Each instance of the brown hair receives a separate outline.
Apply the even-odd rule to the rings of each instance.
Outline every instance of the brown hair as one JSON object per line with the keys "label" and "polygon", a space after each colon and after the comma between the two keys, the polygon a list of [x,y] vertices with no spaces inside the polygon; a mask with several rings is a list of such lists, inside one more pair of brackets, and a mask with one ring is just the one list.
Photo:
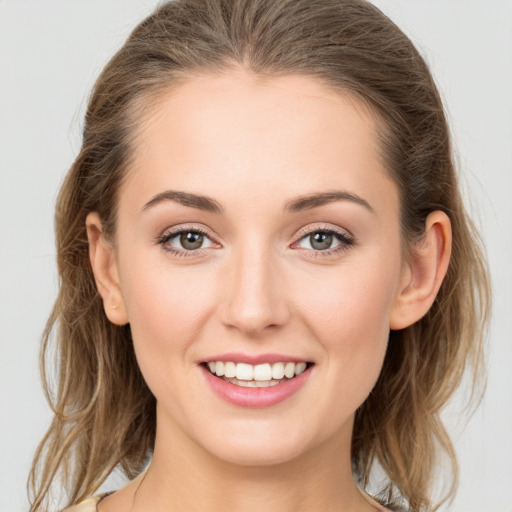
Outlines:
{"label": "brown hair", "polygon": [[[482,371],[482,340],[489,309],[489,288],[485,261],[474,229],[465,212],[458,189],[447,124],[440,97],[425,62],[408,38],[378,9],[364,0],[177,0],[164,4],[138,26],[105,68],[96,83],[86,113],[82,148],[65,180],[57,203],[56,222],[60,291],[43,337],[42,368],[47,397],[55,416],[35,456],[29,482],[32,499],[31,512],[41,511],[55,479],[62,478],[71,504],[94,492],[118,465],[130,478],[138,474],[151,456],[155,435],[155,400],[142,378],[134,355],[129,326],[119,327],[108,323],[89,263],[85,218],[90,211],[98,212],[109,234],[115,234],[117,194],[133,148],[133,134],[149,100],[195,72],[215,72],[242,67],[262,77],[289,74],[309,76],[345,94],[353,94],[367,103],[382,121],[381,141],[387,169],[401,192],[401,216],[403,236],[410,243],[422,236],[427,214],[440,209],[450,217],[453,233],[453,252],[448,272],[433,306],[425,317],[407,329],[392,332],[383,370],[372,393],[356,413],[352,451],[354,477],[364,489],[370,485],[372,470],[379,465],[387,477],[379,495],[385,504],[402,503],[414,511],[431,510],[434,473],[440,464],[436,454],[444,452],[452,464],[453,484],[444,497],[453,497],[457,481],[457,465],[452,445],[440,419],[440,411],[460,383],[466,368],[474,384]],[[45,368],[53,338],[55,342],[57,385],[53,393]]]}

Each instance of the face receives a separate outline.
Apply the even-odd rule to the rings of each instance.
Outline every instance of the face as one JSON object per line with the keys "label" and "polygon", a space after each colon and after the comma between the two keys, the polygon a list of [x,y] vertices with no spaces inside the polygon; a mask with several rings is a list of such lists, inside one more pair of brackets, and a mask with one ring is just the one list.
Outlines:
{"label": "face", "polygon": [[115,269],[140,368],[158,403],[158,434],[178,435],[221,459],[232,462],[261,465],[288,461],[329,441],[349,443],[354,414],[374,386],[383,363],[394,306],[404,279],[397,188],[385,173],[377,141],[375,119],[356,99],[342,96],[306,77],[288,76],[262,82],[251,75],[234,72],[228,75],[198,76],[163,96],[138,133],[134,161],[120,192],[115,252]]}

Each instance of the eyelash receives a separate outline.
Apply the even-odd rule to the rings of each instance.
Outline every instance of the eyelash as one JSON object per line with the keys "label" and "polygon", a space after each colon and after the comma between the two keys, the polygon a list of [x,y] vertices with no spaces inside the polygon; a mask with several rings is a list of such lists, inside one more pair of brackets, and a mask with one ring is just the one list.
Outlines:
{"label": "eyelash", "polygon": [[356,241],[352,235],[346,232],[330,227],[324,226],[306,230],[299,232],[299,240],[292,245],[292,247],[297,245],[308,236],[317,233],[321,233],[334,236],[340,243],[338,246],[331,249],[318,250],[304,249],[313,254],[315,258],[322,257],[327,257],[339,254],[347,250],[351,247],[355,245]]}
{"label": "eyelash", "polygon": [[158,237],[157,242],[167,252],[178,257],[184,257],[197,256],[203,253],[206,249],[206,248],[194,250],[181,250],[167,244],[169,241],[183,233],[196,233],[201,235],[206,238],[210,239],[210,238],[207,232],[201,228],[189,226],[185,226],[169,232],[165,232],[162,236]]}
{"label": "eyelash", "polygon": [[[336,248],[322,250],[302,249],[314,254],[314,258],[321,257],[328,257],[343,252],[347,250],[356,243],[355,238],[350,234],[330,227],[324,226],[323,227],[300,231],[298,241],[293,243],[292,247],[296,246],[307,237],[315,233],[322,233],[334,236],[340,243]],[[172,246],[168,245],[169,241],[184,233],[196,233],[201,235],[206,238],[211,239],[206,231],[198,227],[187,226],[168,232],[157,238],[157,243],[167,252],[178,257],[191,257],[200,255],[208,248],[203,248],[192,250],[178,249]]]}

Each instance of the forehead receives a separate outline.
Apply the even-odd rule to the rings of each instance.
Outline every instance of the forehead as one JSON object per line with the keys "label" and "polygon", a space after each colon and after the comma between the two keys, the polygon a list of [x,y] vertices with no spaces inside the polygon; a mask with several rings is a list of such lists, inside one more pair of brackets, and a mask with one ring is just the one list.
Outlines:
{"label": "forehead", "polygon": [[365,180],[368,190],[387,181],[377,136],[378,124],[376,117],[362,101],[348,94],[341,94],[308,77],[288,76],[265,78],[243,71],[233,71],[220,74],[199,74],[160,95],[148,107],[136,134],[133,160],[126,182],[137,182],[137,193],[148,195],[160,192],[157,188],[165,187],[209,194],[232,192],[268,195],[269,187],[287,191],[291,196],[339,187],[363,190]]}
{"label": "forehead", "polygon": [[215,123],[219,138],[228,136],[233,142],[241,142],[245,134],[250,133],[252,141],[257,133],[268,142],[272,137],[275,141],[299,135],[309,135],[314,142],[313,132],[332,132],[334,138],[343,126],[348,127],[353,135],[358,135],[369,144],[375,142],[379,119],[366,104],[352,93],[336,91],[321,82],[310,77],[297,75],[271,76],[262,76],[236,68],[222,73],[190,75],[187,79],[178,81],[177,85],[155,95],[142,107],[143,114],[136,135],[139,151],[150,145],[154,147],[165,124],[166,134],[178,138],[181,143],[191,139],[193,134],[198,140],[209,132]]}

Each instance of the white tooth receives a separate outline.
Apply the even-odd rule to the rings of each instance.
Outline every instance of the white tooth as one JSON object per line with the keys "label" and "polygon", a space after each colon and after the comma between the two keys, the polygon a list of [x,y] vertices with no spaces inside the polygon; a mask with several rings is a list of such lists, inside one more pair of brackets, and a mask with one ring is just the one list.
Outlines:
{"label": "white tooth", "polygon": [[270,364],[266,363],[265,364],[261,364],[254,366],[253,379],[257,381],[267,381],[272,379],[272,370]]}
{"label": "white tooth", "polygon": [[306,367],[306,363],[302,362],[301,363],[297,363],[295,366],[295,375],[298,375],[305,371]]}
{"label": "white tooth", "polygon": [[271,387],[280,384],[282,381],[275,380],[261,381],[250,380],[250,381],[233,378],[228,379],[224,377],[225,381],[238,386],[243,387],[260,388]]}
{"label": "white tooth", "polygon": [[280,362],[272,364],[272,378],[278,380],[283,378],[285,374],[285,368],[284,363]]}
{"label": "white tooth", "polygon": [[216,373],[216,366],[215,362],[209,362],[208,365],[209,368],[212,373]]}
{"label": "white tooth", "polygon": [[259,382],[259,387],[271,387],[280,384],[280,382],[278,381],[273,380],[269,381],[265,381]]}
{"label": "white tooth", "polygon": [[249,364],[243,363],[240,363],[236,364],[236,378],[240,380],[244,380],[249,381],[253,379],[253,366]]}
{"label": "white tooth", "polygon": [[236,366],[234,362],[225,362],[224,365],[224,376],[228,378],[234,378],[236,375]]}
{"label": "white tooth", "polygon": [[295,375],[295,363],[291,362],[288,363],[287,362],[284,368],[284,375],[288,378],[293,378]]}
{"label": "white tooth", "polygon": [[216,375],[220,377],[224,375],[224,363],[221,361],[217,361],[215,364],[215,371]]}

